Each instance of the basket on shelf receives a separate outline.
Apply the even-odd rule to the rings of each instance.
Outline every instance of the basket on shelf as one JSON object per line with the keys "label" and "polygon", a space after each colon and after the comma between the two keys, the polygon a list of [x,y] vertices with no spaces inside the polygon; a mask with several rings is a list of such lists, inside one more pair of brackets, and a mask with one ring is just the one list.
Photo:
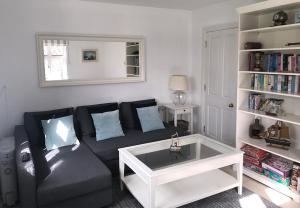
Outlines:
{"label": "basket on shelf", "polygon": [[277,121],[274,125],[270,126],[265,132],[261,134],[261,138],[265,139],[266,143],[270,146],[281,147],[279,148],[287,149],[291,145],[289,133],[289,128],[281,121]]}

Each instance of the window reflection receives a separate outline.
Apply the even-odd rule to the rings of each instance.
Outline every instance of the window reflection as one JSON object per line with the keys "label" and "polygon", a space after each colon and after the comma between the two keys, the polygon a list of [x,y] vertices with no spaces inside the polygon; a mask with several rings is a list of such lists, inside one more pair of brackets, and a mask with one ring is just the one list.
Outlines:
{"label": "window reflection", "polygon": [[44,59],[45,73],[45,77],[47,81],[64,80],[68,80],[68,75],[67,64],[68,62],[67,57],[68,42],[63,40],[45,40],[43,41],[44,53]]}

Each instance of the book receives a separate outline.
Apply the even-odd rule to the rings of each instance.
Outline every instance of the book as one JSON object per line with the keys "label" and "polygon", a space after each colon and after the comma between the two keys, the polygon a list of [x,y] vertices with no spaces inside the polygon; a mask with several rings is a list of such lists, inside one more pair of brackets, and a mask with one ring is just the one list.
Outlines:
{"label": "book", "polygon": [[282,90],[282,86],[281,88],[282,84],[282,75],[278,75],[278,79],[277,88],[277,92],[281,92]]}
{"label": "book", "polygon": [[297,62],[296,60],[297,67],[296,68],[296,72],[300,72],[300,55],[297,55]]}
{"label": "book", "polygon": [[296,72],[296,54],[293,54],[293,56],[291,56],[291,70],[292,72]]}
{"label": "book", "polygon": [[256,74],[254,76],[254,89],[257,89],[255,90],[259,89],[258,86],[259,82],[258,78],[259,80],[259,76],[260,75]]}
{"label": "book", "polygon": [[288,71],[288,54],[284,54],[283,57],[283,71]]}
{"label": "book", "polygon": [[288,90],[288,76],[284,76],[283,74],[282,78],[281,91],[282,92],[287,92]]}
{"label": "book", "polygon": [[296,76],[290,76],[292,77],[291,84],[291,92],[294,93],[295,93],[296,89],[295,91],[296,86],[295,88],[296,78]]}
{"label": "book", "polygon": [[277,72],[282,72],[282,57],[283,57],[281,53],[278,53],[277,57],[278,55],[278,60],[277,58],[278,62]]}
{"label": "book", "polygon": [[295,89],[294,93],[297,94],[298,94],[299,90],[299,77],[297,76],[295,76]]}
{"label": "book", "polygon": [[263,86],[263,90],[268,90],[269,80],[269,76],[268,75],[264,75],[264,81]]}
{"label": "book", "polygon": [[292,56],[288,56],[288,72],[292,72]]}
{"label": "book", "polygon": [[292,76],[287,76],[288,82],[288,86],[287,88],[288,90],[287,89],[288,93],[292,93]]}
{"label": "book", "polygon": [[278,91],[278,75],[274,75],[274,91]]}

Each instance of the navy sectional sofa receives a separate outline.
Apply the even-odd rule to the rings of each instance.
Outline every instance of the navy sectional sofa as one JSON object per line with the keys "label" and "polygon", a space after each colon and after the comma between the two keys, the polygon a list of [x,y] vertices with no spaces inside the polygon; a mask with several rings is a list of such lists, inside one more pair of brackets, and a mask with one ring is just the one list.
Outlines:
{"label": "navy sectional sofa", "polygon": [[[118,148],[141,144],[170,138],[174,133],[178,132],[182,136],[187,133],[182,130],[166,124],[167,128],[144,133],[142,131],[137,117],[136,108],[157,105],[154,99],[140,101],[119,103],[110,103],[95,105],[77,107],[75,112],[72,108],[51,111],[24,113],[24,125],[15,127],[16,157],[19,189],[20,203],[21,207],[69,208],[70,207],[78,208],[85,207],[93,208],[106,206],[112,203],[112,175],[118,175]],[[66,146],[50,151],[46,151],[44,147],[44,138],[41,126],[40,121],[54,117],[62,117],[70,114],[74,114],[74,123],[76,134],[80,141],[80,145]],[[98,113],[115,110],[119,108],[120,114],[120,119],[125,136],[108,139],[97,142],[95,136],[95,130],[91,116],[91,113]]]}

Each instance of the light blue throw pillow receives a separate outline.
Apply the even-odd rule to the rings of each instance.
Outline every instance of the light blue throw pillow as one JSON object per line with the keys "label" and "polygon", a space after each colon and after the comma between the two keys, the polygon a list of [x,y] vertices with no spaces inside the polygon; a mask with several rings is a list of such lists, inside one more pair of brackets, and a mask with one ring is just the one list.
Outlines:
{"label": "light blue throw pillow", "polygon": [[94,124],[96,131],[96,141],[98,141],[116,137],[123,136],[124,136],[124,134],[120,123],[119,116],[119,110],[114,110],[116,111],[110,111],[108,112],[91,114]]}
{"label": "light blue throw pillow", "polygon": [[73,119],[73,115],[69,115],[71,116],[67,116],[54,119],[44,120],[41,121],[44,132],[45,138],[45,144],[47,151],[51,150],[56,149],[60,147],[67,146],[75,144],[79,144],[79,142],[77,138],[75,133]]}
{"label": "light blue throw pillow", "polygon": [[163,129],[165,128],[163,123],[160,117],[157,106],[151,106],[149,107],[137,108],[137,111],[140,122],[143,132],[146,132],[159,129]]}

